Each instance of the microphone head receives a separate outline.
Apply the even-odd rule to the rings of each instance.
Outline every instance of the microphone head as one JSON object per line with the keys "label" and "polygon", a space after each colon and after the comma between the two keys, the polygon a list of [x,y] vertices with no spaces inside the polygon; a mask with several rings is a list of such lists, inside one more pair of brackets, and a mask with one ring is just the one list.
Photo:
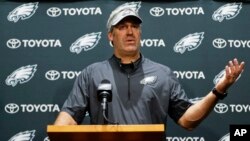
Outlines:
{"label": "microphone head", "polygon": [[110,81],[106,79],[105,79],[101,81],[102,84],[106,83],[110,83]]}
{"label": "microphone head", "polygon": [[111,84],[109,80],[104,79],[104,81],[103,79],[99,85],[98,84],[97,93],[98,101],[99,101],[101,102],[103,98],[106,98],[108,102],[111,102],[112,100],[112,88]]}
{"label": "microphone head", "polygon": [[112,88],[111,89],[111,84],[109,80],[103,79],[105,80],[102,80],[98,87],[98,90],[111,90]]}

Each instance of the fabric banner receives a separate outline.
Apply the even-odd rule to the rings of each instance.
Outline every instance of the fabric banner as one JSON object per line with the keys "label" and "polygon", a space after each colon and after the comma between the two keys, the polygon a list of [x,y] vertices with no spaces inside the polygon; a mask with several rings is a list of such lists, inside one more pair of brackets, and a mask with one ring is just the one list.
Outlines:
{"label": "fabric banner", "polygon": [[[229,128],[231,124],[250,124],[250,98],[248,85],[250,76],[249,72],[250,32],[249,28],[250,22],[250,4],[245,2],[220,1],[208,0],[168,1],[139,1],[93,0],[89,1],[38,1],[34,2],[26,1],[0,1],[0,66],[1,70],[0,77],[0,92],[1,96],[0,103],[0,130],[0,141],[14,141],[26,136],[26,141],[49,141],[46,131],[46,126],[53,123],[70,91],[76,78],[86,66],[92,63],[106,59],[112,56],[113,50],[108,41],[106,23],[111,11],[118,6],[135,6],[139,8],[139,13],[143,20],[142,29],[141,50],[145,57],[168,66],[172,69],[183,86],[189,98],[194,102],[201,100],[214,86],[225,73],[224,69],[229,60],[236,58],[240,61],[245,61],[246,67],[243,74],[238,78],[236,83],[229,89],[227,98],[218,102],[211,113],[194,131],[190,132],[183,129],[176,124],[168,117],[166,141],[229,141]],[[83,122],[88,124],[88,114]]]}

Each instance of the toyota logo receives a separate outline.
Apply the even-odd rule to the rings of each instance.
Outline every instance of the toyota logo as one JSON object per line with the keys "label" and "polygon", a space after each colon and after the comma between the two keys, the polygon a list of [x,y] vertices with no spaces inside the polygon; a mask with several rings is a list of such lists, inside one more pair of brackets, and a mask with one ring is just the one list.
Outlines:
{"label": "toyota logo", "polygon": [[14,114],[18,112],[19,110],[19,106],[17,104],[13,103],[10,103],[5,106],[5,111],[10,114]]}
{"label": "toyota logo", "polygon": [[16,39],[12,38],[14,39],[9,39],[6,44],[7,46],[8,47],[12,49],[15,49],[20,47],[21,45],[21,41],[17,39]]}
{"label": "toyota logo", "polygon": [[47,15],[51,17],[57,17],[61,15],[61,9],[57,7],[52,7],[47,10]]}
{"label": "toyota logo", "polygon": [[50,71],[46,72],[45,77],[49,80],[54,81],[59,79],[60,75],[60,73],[58,71],[54,70],[48,70]]}
{"label": "toyota logo", "polygon": [[221,38],[216,38],[218,39],[214,39],[213,42],[213,46],[216,48],[220,49],[225,48],[227,44],[225,40]]}
{"label": "toyota logo", "polygon": [[151,11],[149,11],[152,16],[159,17],[165,14],[163,13],[165,12],[163,8],[159,7],[154,7],[149,10]]}
{"label": "toyota logo", "polygon": [[222,103],[220,103],[216,104],[216,106],[214,107],[214,111],[221,114],[226,113],[228,110],[228,106],[226,104]]}

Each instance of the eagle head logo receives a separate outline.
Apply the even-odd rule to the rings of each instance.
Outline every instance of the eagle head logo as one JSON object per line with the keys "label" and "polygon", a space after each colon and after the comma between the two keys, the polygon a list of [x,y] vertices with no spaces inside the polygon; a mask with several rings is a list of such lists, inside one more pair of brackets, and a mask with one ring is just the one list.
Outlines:
{"label": "eagle head logo", "polygon": [[29,3],[21,5],[16,8],[12,11],[11,11],[7,17],[8,20],[11,21],[15,22],[16,23],[19,19],[24,20],[29,18],[35,13],[37,8],[38,8],[38,2],[34,2],[36,3]]}
{"label": "eagle head logo", "polygon": [[128,2],[121,5],[117,7],[114,11],[120,11],[122,9],[128,8],[133,10],[137,12],[138,12],[141,6],[141,2],[139,1],[137,2]]}
{"label": "eagle head logo", "polygon": [[101,32],[95,32],[97,33],[93,33],[87,34],[79,38],[70,46],[70,50],[72,53],[76,53],[79,54],[82,50],[83,48],[85,52],[86,51],[93,49],[98,43],[101,37]]}
{"label": "eagle head logo", "polygon": [[157,76],[148,76],[146,77],[140,81],[140,84],[147,85],[154,84],[157,80]]}
{"label": "eagle head logo", "polygon": [[9,141],[32,141],[35,136],[35,130],[30,130],[32,131],[28,131],[20,132],[18,133],[8,140]]}
{"label": "eagle head logo", "polygon": [[219,141],[230,141],[230,133],[225,134],[224,137],[223,135]]}
{"label": "eagle head logo", "polygon": [[[226,72],[224,68],[219,74],[217,74],[213,80],[213,82],[215,85],[224,77]],[[237,77],[236,81],[238,81],[238,80],[241,76],[241,74]]]}
{"label": "eagle head logo", "polygon": [[242,3],[231,3],[224,5],[219,8],[213,13],[212,18],[215,22],[216,21],[222,22],[224,19],[229,20],[235,18],[239,13],[242,8]]}
{"label": "eagle head logo", "polygon": [[20,85],[21,84],[28,82],[34,75],[34,74],[36,71],[37,64],[33,65],[29,65],[21,67],[13,72],[13,73],[9,75],[5,81],[7,83],[5,84],[13,87],[17,85],[19,81]]}
{"label": "eagle head logo", "polygon": [[176,53],[180,53],[183,54],[186,50],[191,51],[197,48],[198,48],[202,41],[204,37],[203,34],[204,36],[204,32],[199,32],[201,33],[196,33],[190,34],[184,37],[179,41],[175,44],[174,49],[174,50]]}

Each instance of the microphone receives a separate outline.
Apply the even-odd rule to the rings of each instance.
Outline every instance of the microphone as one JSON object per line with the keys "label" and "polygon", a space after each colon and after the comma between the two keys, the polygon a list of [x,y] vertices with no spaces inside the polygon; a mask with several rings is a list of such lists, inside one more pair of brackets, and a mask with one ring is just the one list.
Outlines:
{"label": "microphone", "polygon": [[97,92],[98,101],[101,102],[102,108],[104,110],[108,109],[107,108],[107,102],[111,102],[112,100],[112,91],[111,91],[112,89],[111,84],[109,80],[103,79],[105,80],[102,80],[98,87]]}
{"label": "microphone", "polygon": [[106,113],[108,113],[107,103],[112,101],[112,88],[111,84],[109,80],[104,79],[104,81],[103,79],[99,85],[98,84],[97,93],[97,97],[99,102],[101,102],[103,115],[104,119],[104,124],[110,123],[111,124],[119,124],[119,123],[111,121],[107,118]]}

